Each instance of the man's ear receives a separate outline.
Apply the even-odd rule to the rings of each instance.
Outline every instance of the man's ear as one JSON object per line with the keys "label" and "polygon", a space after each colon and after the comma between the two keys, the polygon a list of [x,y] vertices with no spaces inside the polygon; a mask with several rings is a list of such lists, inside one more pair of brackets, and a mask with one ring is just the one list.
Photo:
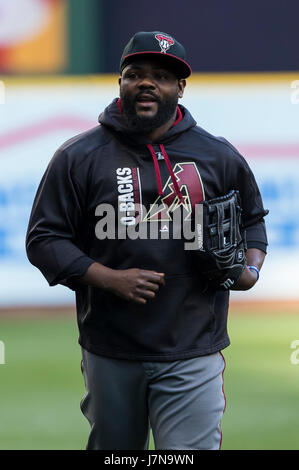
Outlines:
{"label": "man's ear", "polygon": [[178,89],[179,87],[178,93],[178,97],[181,98],[183,97],[185,86],[186,88],[186,80],[184,79],[180,79],[178,82]]}
{"label": "man's ear", "polygon": [[121,75],[118,79],[118,83],[120,87],[121,81]]}

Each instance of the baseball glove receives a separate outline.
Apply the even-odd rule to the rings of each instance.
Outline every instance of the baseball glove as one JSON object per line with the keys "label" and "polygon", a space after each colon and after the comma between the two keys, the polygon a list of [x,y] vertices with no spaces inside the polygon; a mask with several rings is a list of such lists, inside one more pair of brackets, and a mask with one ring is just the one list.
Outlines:
{"label": "baseball glove", "polygon": [[223,290],[231,289],[235,285],[246,266],[246,259],[245,255],[246,249],[245,231],[242,230],[241,219],[241,206],[239,192],[235,190],[231,190],[227,195],[209,200],[203,202],[202,243],[200,249],[196,253],[196,262],[202,278],[208,283],[208,287]]}

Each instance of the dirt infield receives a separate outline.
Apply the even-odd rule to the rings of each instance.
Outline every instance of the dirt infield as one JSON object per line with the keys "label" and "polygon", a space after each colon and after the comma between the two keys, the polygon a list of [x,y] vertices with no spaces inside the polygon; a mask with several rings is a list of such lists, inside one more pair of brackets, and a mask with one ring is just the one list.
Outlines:
{"label": "dirt infield", "polygon": [[52,306],[38,305],[40,306],[28,306],[20,307],[22,306],[12,307],[6,307],[0,308],[0,318],[6,318],[35,317],[56,316],[54,317],[64,316],[76,316],[76,311],[75,306],[58,305]]}
{"label": "dirt infield", "polygon": [[[241,301],[231,300],[229,310],[229,314],[259,314],[257,315],[266,314],[289,314],[291,313],[299,315],[299,299],[297,300],[272,300],[274,301],[265,300]],[[26,316],[26,317],[65,316],[73,316],[75,319],[76,313],[75,305],[58,305],[52,306],[38,305],[40,306],[8,307],[0,308],[0,318],[10,318],[14,317],[17,318]]]}
{"label": "dirt infield", "polygon": [[299,299],[297,300],[275,300],[271,301],[267,300],[239,301],[231,301],[229,310],[230,314],[239,313],[262,314],[288,314],[290,313],[299,314]]}

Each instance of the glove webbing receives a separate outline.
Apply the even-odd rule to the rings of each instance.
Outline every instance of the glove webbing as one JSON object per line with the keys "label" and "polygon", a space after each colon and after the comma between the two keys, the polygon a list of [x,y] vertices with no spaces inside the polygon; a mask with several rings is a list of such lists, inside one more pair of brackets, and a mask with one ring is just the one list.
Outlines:
{"label": "glove webbing", "polygon": [[[218,243],[216,240],[216,246],[212,246],[211,248],[214,252],[215,259],[217,266],[221,269],[223,264],[225,264],[232,262],[234,257],[234,250],[237,244],[236,221],[237,217],[234,201],[231,199],[226,202],[225,201],[219,204],[215,204],[214,207],[209,206],[208,211],[211,216],[217,210],[217,229],[215,223],[209,225],[209,230],[211,235],[217,235],[218,239]],[[229,210],[229,217],[226,223],[225,213]],[[231,246],[231,251],[227,252],[227,246]],[[220,252],[224,250],[224,254]]]}

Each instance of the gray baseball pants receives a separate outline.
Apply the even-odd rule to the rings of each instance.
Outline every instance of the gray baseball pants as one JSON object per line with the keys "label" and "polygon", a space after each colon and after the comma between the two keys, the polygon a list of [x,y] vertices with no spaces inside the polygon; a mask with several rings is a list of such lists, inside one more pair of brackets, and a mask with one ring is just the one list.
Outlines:
{"label": "gray baseball pants", "polygon": [[91,450],[146,450],[148,447],[150,427],[152,431],[156,450],[219,450],[222,437],[220,423],[225,407],[225,398],[223,390],[223,372],[226,364],[221,353],[188,359],[169,362],[145,362],[114,359],[96,355],[82,349],[82,370],[86,391],[80,406],[82,412],[92,426],[86,449]]}

